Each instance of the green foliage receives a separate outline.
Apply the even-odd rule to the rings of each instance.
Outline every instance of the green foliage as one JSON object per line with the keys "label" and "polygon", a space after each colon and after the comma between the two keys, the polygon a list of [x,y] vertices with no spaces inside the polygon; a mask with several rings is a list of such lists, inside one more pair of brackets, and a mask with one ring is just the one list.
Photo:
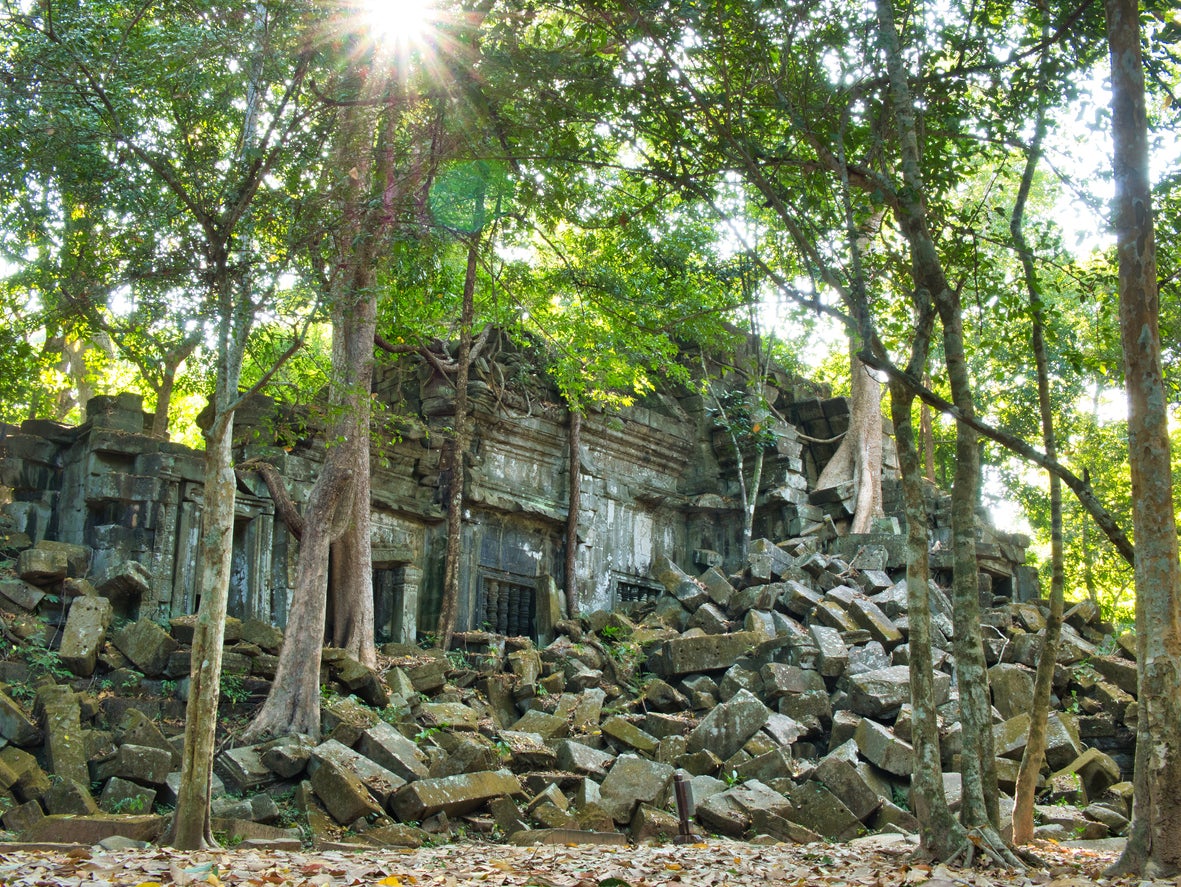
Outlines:
{"label": "green foliage", "polygon": [[230,673],[223,671],[220,676],[219,688],[221,697],[234,704],[246,702],[250,697],[250,692],[245,686],[243,676],[238,674]]}

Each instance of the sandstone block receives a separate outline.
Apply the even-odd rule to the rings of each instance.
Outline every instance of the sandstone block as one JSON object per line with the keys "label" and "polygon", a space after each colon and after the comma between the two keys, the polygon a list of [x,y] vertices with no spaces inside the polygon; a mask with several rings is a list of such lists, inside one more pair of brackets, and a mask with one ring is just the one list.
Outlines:
{"label": "sandstone block", "polygon": [[113,609],[110,601],[104,597],[88,596],[74,599],[70,607],[59,651],[63,664],[80,677],[89,677],[94,671],[98,654],[102,647],[113,616]]}
{"label": "sandstone block", "polygon": [[659,740],[620,716],[613,716],[603,723],[601,729],[603,734],[646,755],[654,755],[659,745]]}
{"label": "sandstone block", "polygon": [[42,741],[42,732],[25,713],[22,707],[6,693],[0,692],[0,736],[17,746],[27,747],[37,745]]}
{"label": "sandstone block", "polygon": [[177,641],[157,623],[145,618],[130,624],[113,635],[112,640],[116,647],[122,653],[146,675],[156,677],[163,675],[168,665],[169,659],[178,646]]}
{"label": "sandstone block", "polygon": [[749,632],[736,632],[724,634],[694,637],[690,636],[675,638],[664,642],[660,649],[649,658],[649,670],[663,677],[678,676],[698,672],[719,671],[730,667],[738,658],[751,650],[759,641],[759,636]]}
{"label": "sandstone block", "polygon": [[42,548],[32,548],[22,551],[18,556],[16,566],[17,573],[21,580],[36,586],[48,586],[65,579],[69,571],[68,557],[64,551],[47,550]]}
{"label": "sandstone block", "polygon": [[46,592],[35,585],[22,579],[5,579],[0,581],[0,608],[17,613],[33,613],[46,596]]}
{"label": "sandstone block", "polygon": [[382,808],[369,792],[361,778],[331,758],[325,758],[311,775],[310,782],[317,796],[334,819],[342,825],[349,825],[361,818],[382,813]]}
{"label": "sandstone block", "polygon": [[651,761],[629,754],[618,757],[600,788],[600,804],[613,818],[617,824],[624,825],[629,822],[637,803],[647,803],[662,807],[670,789],[674,772],[673,767],[667,764]]}
{"label": "sandstone block", "polygon": [[504,796],[519,796],[523,790],[517,777],[505,770],[499,770],[439,778],[429,778],[407,784],[396,793],[390,804],[390,811],[402,820],[419,820],[443,812],[449,816],[460,815],[477,809],[493,798]]}
{"label": "sandstone block", "polygon": [[340,769],[358,777],[369,793],[384,808],[395,793],[407,781],[356,751],[330,739],[312,749],[308,770],[315,787],[315,772],[321,766],[332,764]]}
{"label": "sandstone block", "polygon": [[410,740],[389,724],[383,721],[379,721],[362,732],[357,748],[360,753],[405,780],[411,781],[429,776],[426,755]]}
{"label": "sandstone block", "polygon": [[99,808],[108,813],[119,813],[142,814],[150,813],[156,796],[156,791],[120,777],[112,777],[107,780],[99,800]]}
{"label": "sandstone block", "polygon": [[913,771],[914,759],[914,751],[911,745],[898,738],[887,728],[866,717],[858,725],[854,735],[854,740],[863,756],[886,772],[901,776],[910,776]]}
{"label": "sandstone block", "polygon": [[734,697],[714,708],[689,735],[688,751],[708,749],[723,759],[729,758],[743,746],[767,721],[771,712],[757,697],[741,689]]}
{"label": "sandstone block", "polygon": [[819,782],[809,780],[790,792],[788,797],[793,808],[790,818],[795,822],[831,840],[843,841],[855,837],[862,827],[862,823],[841,801]]}

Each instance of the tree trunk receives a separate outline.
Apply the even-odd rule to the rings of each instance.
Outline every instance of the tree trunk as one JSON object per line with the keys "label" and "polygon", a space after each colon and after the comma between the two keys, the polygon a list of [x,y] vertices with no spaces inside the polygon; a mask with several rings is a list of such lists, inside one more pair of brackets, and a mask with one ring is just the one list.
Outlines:
{"label": "tree trunk", "polygon": [[[1064,557],[1061,482],[1056,475],[1048,472],[1051,516],[1051,584],[1050,607],[1039,658],[1030,713],[1030,727],[1018,774],[1012,823],[1013,842],[1018,845],[1032,841],[1034,830],[1034,806],[1037,781],[1045,759],[1046,728],[1063,615],[1064,587]],[[1031,341],[1036,363],[1039,407],[1045,452],[1048,458],[1057,460],[1056,441],[1050,392],[1049,366],[1043,331],[1044,309],[1031,250],[1024,235],[1023,218],[1046,129],[1043,97],[1045,90],[1045,66],[1044,61],[1039,74],[1039,102],[1034,133],[1009,227],[1021,262],[1030,305],[1032,322]]]}
{"label": "tree trunk", "polygon": [[860,534],[871,532],[874,520],[883,516],[881,479],[882,469],[882,436],[881,387],[854,351],[850,359],[851,389],[849,427],[836,452],[824,468],[816,484],[816,489],[827,489],[852,480],[854,488],[854,502],[851,532]]}
{"label": "tree trunk", "polygon": [[166,441],[169,437],[171,401],[177,373],[181,364],[191,355],[198,345],[198,339],[192,338],[183,342],[165,355],[161,369],[160,383],[156,390],[156,403],[151,432],[152,436]]}
{"label": "tree trunk", "polygon": [[[233,413],[219,413],[207,433],[204,463],[204,494],[201,535],[198,552],[200,600],[192,645],[192,666],[187,706],[180,784],[170,843],[178,849],[190,850],[216,846],[212,835],[210,805],[223,643],[231,567],[236,482],[232,466]],[[221,390],[228,385],[220,377],[218,401],[225,403]]]}
{"label": "tree trunk", "polygon": [[[962,770],[964,795],[960,819],[978,833],[982,844],[1010,862],[1018,861],[1004,848],[995,829],[1000,818],[989,694],[981,631],[975,534],[975,511],[979,478],[977,434],[964,420],[957,422],[956,467],[952,498],[954,638],[963,740]],[[929,226],[923,199],[924,191],[919,158],[915,113],[895,23],[892,0],[877,0],[880,39],[888,69],[890,91],[901,154],[904,188],[900,190],[900,222],[910,247],[913,277],[916,288],[928,293],[942,322],[945,357],[955,405],[960,416],[971,421],[975,414],[962,334],[962,318],[958,295],[948,284]]]}
{"label": "tree trunk", "polygon": [[913,427],[913,393],[897,381],[890,386],[891,406],[905,505],[907,533],[907,579],[912,717],[911,737],[914,750],[914,767],[911,784],[912,809],[918,821],[922,849],[936,859],[950,859],[967,844],[966,832],[949,810],[943,786],[937,715],[935,708],[934,676],[931,635],[928,518]]}
{"label": "tree trunk", "polygon": [[581,409],[569,406],[569,438],[568,442],[569,464],[569,494],[565,541],[565,593],[568,618],[577,618],[579,611],[578,594],[576,573],[579,518],[581,503],[581,439],[582,417]]}
{"label": "tree trunk", "polygon": [[[325,630],[330,545],[353,525],[362,506],[368,513],[369,497],[357,495],[362,469],[368,477],[369,411],[376,310],[372,256],[357,257],[348,290],[333,299],[333,356],[334,372],[325,460],[305,506],[292,602],[272,690],[245,734],[250,738],[301,733],[318,738],[320,730],[320,663]],[[367,546],[368,521],[365,538],[357,531],[347,554],[358,562],[345,564],[343,569],[371,573],[367,556],[356,551]],[[365,577],[353,575],[357,586]]]}
{"label": "tree trunk", "polygon": [[478,210],[479,222],[469,242],[461,316],[460,343],[457,361],[454,430],[451,446],[451,475],[447,514],[447,539],[443,596],[436,634],[439,648],[446,651],[449,647],[458,615],[462,525],[462,510],[466,467],[465,460],[470,441],[468,390],[473,336],[474,310],[474,297],[480,237],[479,231],[483,226],[483,202],[481,197]]}
{"label": "tree trunk", "polygon": [[377,666],[375,638],[372,553],[371,538],[371,507],[369,461],[369,447],[363,447],[358,454],[356,486],[352,500],[352,518],[346,531],[333,547],[332,565],[333,619],[333,645],[347,651],[354,659],[372,668]]}
{"label": "tree trunk", "polygon": [[1162,379],[1159,305],[1149,171],[1144,79],[1137,3],[1132,0],[1105,0],[1111,65],[1115,187],[1115,224],[1119,267],[1120,321],[1129,412],[1128,433],[1135,542],[1136,629],[1139,703],[1132,826],[1125,852],[1110,872],[1152,878],[1171,877],[1181,872],[1181,571],[1171,483],[1171,458],[1167,419],[1168,400]]}

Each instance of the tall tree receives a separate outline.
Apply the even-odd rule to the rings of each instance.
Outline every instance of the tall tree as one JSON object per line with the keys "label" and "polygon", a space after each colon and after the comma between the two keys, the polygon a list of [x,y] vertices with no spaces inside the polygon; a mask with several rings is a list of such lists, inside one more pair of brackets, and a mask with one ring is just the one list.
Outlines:
{"label": "tall tree", "polygon": [[1139,720],[1137,727],[1133,819],[1128,844],[1112,872],[1138,874],[1144,877],[1169,877],[1181,872],[1181,573],[1171,480],[1172,474],[1167,405],[1161,361],[1158,293],[1139,6],[1134,0],[1106,0],[1107,35],[1110,44],[1115,187],[1114,217],[1119,267],[1120,317],[1128,406],[1128,457],[1132,476],[1133,520],[1136,543],[1135,575]]}

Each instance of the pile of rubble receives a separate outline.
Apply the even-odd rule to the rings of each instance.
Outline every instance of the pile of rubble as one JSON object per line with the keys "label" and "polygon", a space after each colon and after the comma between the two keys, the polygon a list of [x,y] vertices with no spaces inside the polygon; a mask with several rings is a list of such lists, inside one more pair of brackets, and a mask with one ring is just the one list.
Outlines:
{"label": "pile of rubble", "polygon": [[[847,561],[819,552],[813,539],[778,545],[760,539],[740,575],[712,568],[695,578],[665,559],[655,572],[665,592],[619,611],[558,623],[556,640],[540,649],[527,639],[468,632],[448,655],[399,644],[384,647],[377,672],[332,649],[323,651],[323,740],[290,736],[263,744],[226,748],[216,759],[215,829],[232,842],[413,846],[458,833],[481,832],[515,842],[616,842],[712,833],[793,841],[842,840],[872,830],[913,831],[917,824],[907,808],[911,766],[906,593],[871,548]],[[13,578],[0,580],[4,632],[13,649],[0,668],[0,802],[5,827],[22,841],[99,841],[114,835],[149,841],[159,838],[176,795],[193,618],[112,624],[112,598],[137,592],[134,568],[86,580],[87,549],[43,541],[19,553]],[[1051,716],[1040,835],[1064,838],[1120,835],[1128,820],[1137,677],[1128,638],[1114,638],[1091,604],[1082,602],[1068,612],[1055,683],[1058,710]],[[997,598],[984,613],[1001,788],[1011,793],[1025,736],[1044,607]],[[223,723],[240,727],[273,678],[282,633],[264,623],[230,621],[226,634]],[[931,585],[946,793],[957,803],[959,737],[950,605],[943,589]]]}

